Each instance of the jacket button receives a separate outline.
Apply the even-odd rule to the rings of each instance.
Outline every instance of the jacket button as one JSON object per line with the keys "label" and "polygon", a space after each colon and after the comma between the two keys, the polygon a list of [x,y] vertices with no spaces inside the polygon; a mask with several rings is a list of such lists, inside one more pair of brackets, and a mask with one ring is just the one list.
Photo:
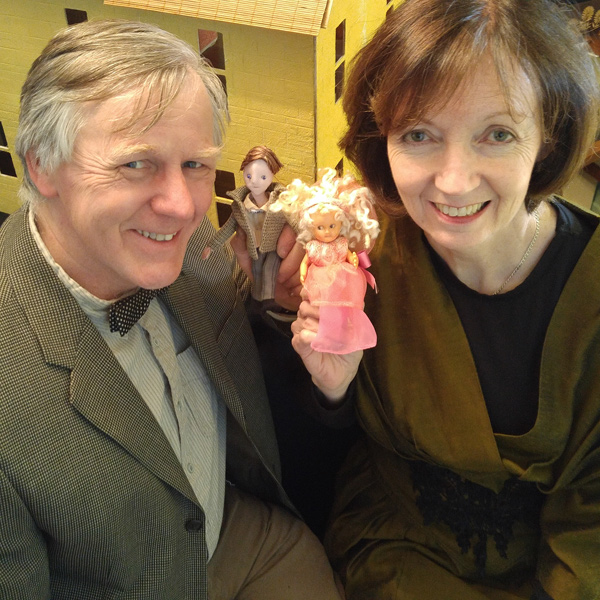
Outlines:
{"label": "jacket button", "polygon": [[202,530],[204,525],[202,519],[189,519],[185,524],[185,529],[189,532],[197,532]]}

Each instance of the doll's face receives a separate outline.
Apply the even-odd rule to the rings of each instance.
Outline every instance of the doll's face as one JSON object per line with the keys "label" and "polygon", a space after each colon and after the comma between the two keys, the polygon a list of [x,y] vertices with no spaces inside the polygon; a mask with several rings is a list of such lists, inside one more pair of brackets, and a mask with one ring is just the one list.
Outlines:
{"label": "doll's face", "polygon": [[246,186],[250,191],[255,199],[261,196],[272,182],[274,176],[265,160],[259,159],[251,162],[243,169],[244,182]]}
{"label": "doll's face", "polygon": [[328,211],[326,212],[317,212],[312,215],[312,233],[314,238],[322,242],[332,242],[339,236],[342,225],[342,221],[335,218],[335,211]]}

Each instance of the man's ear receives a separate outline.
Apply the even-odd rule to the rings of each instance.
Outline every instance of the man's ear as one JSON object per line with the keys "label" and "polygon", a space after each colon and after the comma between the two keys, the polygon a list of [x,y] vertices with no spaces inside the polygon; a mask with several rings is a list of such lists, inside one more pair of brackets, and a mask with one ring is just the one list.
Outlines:
{"label": "man's ear", "polygon": [[47,198],[52,198],[57,196],[58,194],[56,187],[54,184],[54,177],[47,173],[41,168],[39,159],[32,150],[26,154],[26,160],[29,176],[37,188],[41,195]]}

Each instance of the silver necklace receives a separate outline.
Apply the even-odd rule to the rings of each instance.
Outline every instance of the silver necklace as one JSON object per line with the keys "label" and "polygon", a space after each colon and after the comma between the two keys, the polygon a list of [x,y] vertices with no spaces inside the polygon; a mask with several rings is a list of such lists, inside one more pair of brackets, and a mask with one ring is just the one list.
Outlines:
{"label": "silver necklace", "polygon": [[533,237],[529,245],[520,261],[511,273],[498,289],[492,295],[499,295],[506,286],[520,269],[527,259],[533,248],[537,240],[539,234],[540,228],[540,217],[538,211],[537,207],[533,212],[536,224],[535,232]]}

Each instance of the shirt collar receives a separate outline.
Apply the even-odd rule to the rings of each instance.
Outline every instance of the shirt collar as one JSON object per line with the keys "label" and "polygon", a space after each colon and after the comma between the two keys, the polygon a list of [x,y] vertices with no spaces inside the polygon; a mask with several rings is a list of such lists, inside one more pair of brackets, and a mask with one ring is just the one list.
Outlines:
{"label": "shirt collar", "polygon": [[266,208],[269,202],[265,203],[262,207],[258,207],[252,199],[250,192],[246,197],[243,202],[244,207],[249,211],[256,212],[266,212]]}

